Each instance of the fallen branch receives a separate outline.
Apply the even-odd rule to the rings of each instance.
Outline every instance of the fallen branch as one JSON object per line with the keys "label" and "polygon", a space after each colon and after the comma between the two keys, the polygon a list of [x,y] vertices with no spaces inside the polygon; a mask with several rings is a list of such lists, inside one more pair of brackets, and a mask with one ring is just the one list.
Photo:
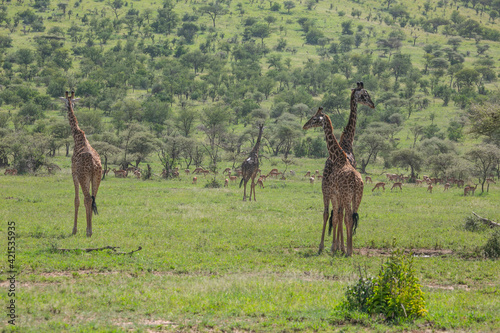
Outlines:
{"label": "fallen branch", "polygon": [[484,218],[478,215],[474,212],[472,210],[473,215],[474,215],[482,222],[490,226],[491,227],[500,227],[500,224],[491,220]]}
{"label": "fallen branch", "polygon": [[126,254],[131,255],[135,252],[137,252],[143,249],[142,248],[140,245],[137,250],[133,250],[129,252],[115,252],[115,254],[120,255],[124,255]]}
{"label": "fallen branch", "polygon": [[112,250],[114,254],[121,255],[126,254],[130,255],[143,249],[140,245],[137,250],[133,250],[129,252],[117,252],[118,247],[108,246],[104,246],[106,247],[94,248],[87,248],[81,249],[77,248],[71,249],[59,248],[55,249],[60,252],[66,252],[77,251],[88,252],[97,251],[108,250]]}

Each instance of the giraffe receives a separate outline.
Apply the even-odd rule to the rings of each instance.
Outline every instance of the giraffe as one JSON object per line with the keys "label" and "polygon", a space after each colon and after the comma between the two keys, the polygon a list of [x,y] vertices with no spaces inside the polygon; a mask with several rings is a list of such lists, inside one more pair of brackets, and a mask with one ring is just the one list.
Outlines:
{"label": "giraffe", "polygon": [[[353,145],[357,116],[357,103],[362,104],[371,108],[375,107],[371,98],[364,86],[363,82],[357,82],[357,88],[351,89],[350,108],[350,114],[348,122],[341,135],[339,143],[342,150],[346,153],[349,162],[355,169],[356,163],[353,151]],[[334,171],[333,161],[330,158],[326,160],[322,181],[322,187],[325,187],[325,181],[331,176],[330,173]],[[343,250],[343,240],[342,227],[337,230],[342,239],[341,247]],[[340,220],[342,212],[339,207],[339,215],[338,220]],[[320,246],[320,253],[322,249]]]}
{"label": "giraffe", "polygon": [[346,154],[351,164],[355,169],[356,163],[355,158],[353,152],[353,144],[355,132],[356,123],[357,119],[357,103],[362,104],[367,106],[371,108],[375,107],[372,101],[370,96],[364,87],[363,82],[357,82],[357,86],[355,89],[351,89],[350,108],[350,114],[348,122],[346,126],[343,131],[339,141],[339,144]]}
{"label": "giraffe", "polygon": [[[67,108],[69,124],[70,124],[74,140],[74,149],[72,159],[72,174],[75,190],[75,199],[74,203],[75,209],[73,235],[77,233],[77,223],[79,203],[79,187],[81,186],[84,197],[84,203],[86,211],[87,228],[86,233],[87,237],[92,237],[92,212],[97,215],[96,197],[101,180],[102,170],[101,161],[98,153],[92,148],[85,135],[84,131],[79,128],[77,119],[74,112],[75,93],[71,91],[71,95],[66,91],[65,97],[61,97]],[[92,188],[92,193],[90,193],[90,185]]]}
{"label": "giraffe", "polygon": [[352,255],[352,236],[356,229],[359,217],[357,212],[362,198],[364,185],[361,175],[355,170],[346,154],[341,147],[335,137],[333,131],[333,127],[330,119],[324,112],[321,106],[316,113],[303,127],[304,130],[315,127],[323,127],[327,144],[329,155],[325,168],[322,183],[322,188],[324,205],[323,220],[323,227],[321,240],[319,248],[319,253],[321,253],[324,247],[324,239],[326,227],[329,215],[329,203],[331,202],[333,207],[332,214],[330,218],[329,233],[333,228],[333,233],[332,252],[339,249],[345,252],[343,241],[342,220],[346,226],[347,250],[346,256]]}
{"label": "giraffe", "polygon": [[241,188],[242,184],[244,184],[244,192],[243,201],[246,201],[246,187],[247,183],[251,178],[251,184],[249,200],[251,201],[252,195],[252,191],[254,196],[254,201],[256,201],[255,194],[255,185],[254,181],[257,174],[257,170],[259,169],[259,161],[258,154],[259,148],[264,126],[264,124],[258,124],[259,132],[257,140],[254,147],[250,153],[248,158],[243,162],[241,167],[242,175],[242,179],[239,186]]}

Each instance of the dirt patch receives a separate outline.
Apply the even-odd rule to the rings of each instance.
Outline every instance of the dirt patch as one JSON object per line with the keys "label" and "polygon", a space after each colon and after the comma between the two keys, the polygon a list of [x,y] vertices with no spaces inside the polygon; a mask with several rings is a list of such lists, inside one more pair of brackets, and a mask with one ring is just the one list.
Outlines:
{"label": "dirt patch", "polygon": [[462,284],[456,285],[444,285],[430,284],[424,286],[432,289],[451,290],[451,291],[456,290],[462,290],[469,291],[470,289],[470,287],[466,285],[460,285]]}
{"label": "dirt patch", "polygon": [[[404,250],[405,254],[409,254],[411,253],[416,257],[433,257],[448,256],[453,255],[453,251],[448,249],[412,249],[410,250]],[[390,256],[392,249],[362,248],[357,248],[359,249],[354,249],[354,254],[359,255],[371,257],[372,256]]]}

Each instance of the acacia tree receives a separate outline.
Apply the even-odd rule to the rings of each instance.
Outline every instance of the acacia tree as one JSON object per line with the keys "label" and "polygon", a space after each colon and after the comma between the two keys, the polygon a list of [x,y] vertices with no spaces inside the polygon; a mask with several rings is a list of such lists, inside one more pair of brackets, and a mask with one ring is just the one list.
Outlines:
{"label": "acacia tree", "polygon": [[421,168],[423,161],[424,161],[422,155],[414,149],[406,148],[393,152],[392,157],[392,163],[397,166],[405,168],[410,168],[411,174],[411,178],[413,181],[416,177],[415,172],[419,172]]}
{"label": "acacia tree", "polygon": [[206,14],[211,18],[213,23],[213,24],[214,29],[216,25],[216,21],[217,17],[222,16],[228,13],[228,9],[224,7],[223,6],[219,1],[217,1],[211,3],[207,5],[201,6],[199,10],[202,15]]}
{"label": "acacia tree", "polygon": [[489,144],[484,145],[476,146],[466,153],[466,157],[472,164],[472,174],[478,178],[479,183],[481,183],[481,193],[485,192],[484,191],[484,184],[489,175],[494,169],[498,164],[500,160],[500,149],[495,145]]}
{"label": "acacia tree", "polygon": [[129,147],[130,153],[134,155],[136,164],[135,167],[138,168],[139,164],[150,154],[157,149],[159,145],[159,141],[149,132],[139,132],[134,135],[130,140]]}
{"label": "acacia tree", "polygon": [[196,118],[196,112],[193,108],[189,107],[183,107],[185,108],[181,108],[175,120],[176,124],[176,126],[181,132],[185,137],[189,137],[191,132],[193,128],[194,122]]}
{"label": "acacia tree", "polygon": [[366,168],[370,162],[375,162],[377,155],[382,152],[388,151],[391,146],[386,138],[388,137],[376,131],[370,130],[372,131],[365,131],[359,138],[356,142],[355,145],[359,156],[358,160],[360,160],[360,173],[366,173]]}
{"label": "acacia tree", "polygon": [[217,167],[217,163],[220,158],[220,150],[225,139],[227,128],[231,115],[228,109],[218,105],[215,105],[204,109],[200,118],[201,124],[200,129],[206,134],[206,143],[202,143],[203,147],[210,158],[210,169],[214,174],[214,183],[215,181],[215,175],[218,171]]}
{"label": "acacia tree", "polygon": [[487,138],[487,142],[500,143],[500,108],[498,104],[488,103],[482,104],[472,104],[467,115],[470,121],[471,128],[470,128],[469,132],[478,135],[483,135]]}

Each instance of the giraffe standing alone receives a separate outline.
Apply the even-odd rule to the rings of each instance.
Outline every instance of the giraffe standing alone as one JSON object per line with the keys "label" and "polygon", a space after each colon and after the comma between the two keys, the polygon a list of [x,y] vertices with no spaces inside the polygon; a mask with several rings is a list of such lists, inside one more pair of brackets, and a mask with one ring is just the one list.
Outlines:
{"label": "giraffe standing alone", "polygon": [[[92,237],[92,212],[97,215],[96,197],[101,179],[102,171],[101,161],[97,152],[92,148],[85,135],[84,131],[79,128],[77,119],[74,112],[74,91],[70,97],[67,91],[65,97],[61,97],[67,107],[69,124],[70,124],[74,141],[74,149],[72,159],[72,174],[75,190],[75,210],[73,234],[77,234],[77,223],[79,203],[79,187],[81,186],[84,197],[84,203],[86,211],[87,228],[86,231],[87,237]],[[90,186],[92,186],[92,195],[90,192]]]}
{"label": "giraffe standing alone", "polygon": [[333,208],[330,220],[329,232],[333,229],[333,234],[332,251],[339,249],[345,252],[343,241],[342,226],[343,220],[346,226],[347,248],[347,256],[352,255],[352,237],[357,225],[359,217],[357,212],[363,195],[363,181],[361,176],[351,164],[351,162],[337,141],[333,133],[333,127],[330,119],[324,112],[321,106],[316,113],[303,127],[304,130],[316,127],[323,127],[329,153],[329,157],[325,166],[324,176],[322,182],[322,188],[324,205],[323,220],[323,227],[321,240],[319,248],[319,253],[321,253],[324,247],[324,239],[326,227],[329,215],[329,205],[331,201]]}
{"label": "giraffe standing alone", "polygon": [[264,124],[258,124],[259,132],[257,140],[254,147],[250,153],[248,158],[243,162],[241,167],[242,175],[242,179],[239,186],[241,189],[241,185],[244,184],[244,194],[243,201],[246,201],[246,189],[247,183],[251,178],[251,184],[249,200],[251,201],[252,195],[252,191],[254,196],[254,201],[256,201],[255,194],[255,187],[256,185],[254,181],[258,171],[259,167],[259,162],[258,153],[261,139],[263,131]]}

